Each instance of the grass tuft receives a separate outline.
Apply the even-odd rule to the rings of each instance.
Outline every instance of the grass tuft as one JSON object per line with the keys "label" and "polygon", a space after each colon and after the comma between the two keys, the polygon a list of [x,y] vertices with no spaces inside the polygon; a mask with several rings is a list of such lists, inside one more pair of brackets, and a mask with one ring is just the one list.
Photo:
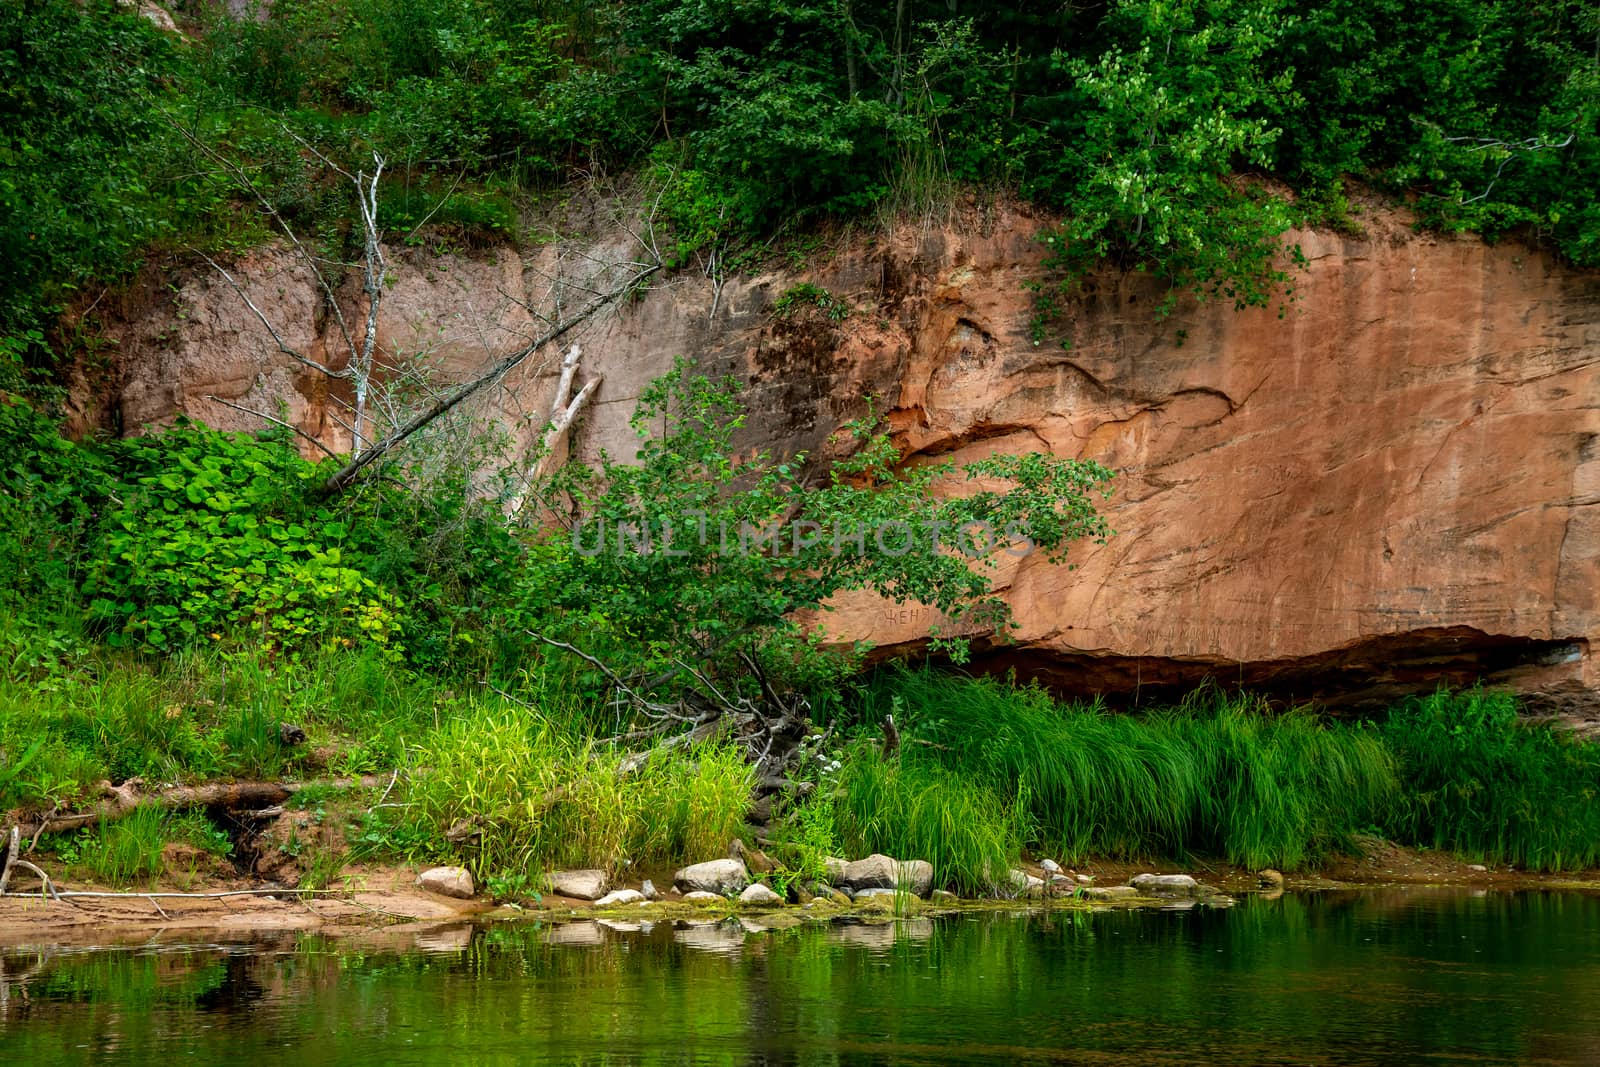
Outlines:
{"label": "grass tuft", "polygon": [[1346,843],[1378,817],[1398,789],[1394,762],[1376,731],[1358,726],[1329,726],[1302,712],[1274,716],[1259,702],[1202,691],[1179,707],[1141,717],[1112,714],[1097,704],[1060,705],[1039,687],[1018,688],[994,679],[967,679],[928,672],[896,671],[881,678],[875,701],[896,709],[915,737],[934,743],[925,750],[961,781],[975,782],[1025,808],[1031,828],[1028,843],[1072,861],[1092,856],[1121,857],[1220,855],[1245,866],[1299,867]]}
{"label": "grass tuft", "polygon": [[1443,691],[1403,702],[1391,712],[1382,734],[1401,762],[1407,787],[1404,798],[1389,811],[1384,826],[1397,840],[1449,850],[1481,862],[1552,871],[1577,870],[1600,865],[1600,747],[1544,726],[1520,722],[1514,698],[1507,694],[1476,689],[1454,693]]}

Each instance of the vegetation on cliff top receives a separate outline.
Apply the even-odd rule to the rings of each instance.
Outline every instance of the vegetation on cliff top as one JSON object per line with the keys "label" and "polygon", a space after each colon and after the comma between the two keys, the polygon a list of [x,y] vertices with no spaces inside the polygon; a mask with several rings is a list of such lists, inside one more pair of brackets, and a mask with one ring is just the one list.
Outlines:
{"label": "vegetation on cliff top", "polygon": [[396,240],[519,236],[515,202],[525,191],[628,168],[651,175],[677,236],[671,261],[717,250],[724,265],[743,241],[804,220],[927,206],[960,182],[1005,187],[1066,215],[1053,247],[1066,280],[1104,261],[1159,272],[1179,292],[1263,304],[1281,287],[1279,234],[1296,216],[1354,225],[1345,185],[1352,178],[1406,198],[1428,225],[1496,234],[1517,230],[1582,264],[1600,263],[1599,9],[1593,2],[1512,4],[1489,0],[1267,2],[1140,0],[1040,9],[1014,3],[857,5],[836,0],[568,4],[507,0],[280,0],[239,16],[204,0],[174,4],[184,35],[167,34],[111,0],[29,0],[0,7],[0,352],[13,371],[69,341],[49,334],[55,310],[115,278],[152,250],[243,248],[268,236],[257,193],[336,254],[350,227],[344,191],[309,148],[335,161],[389,160],[380,224]]}

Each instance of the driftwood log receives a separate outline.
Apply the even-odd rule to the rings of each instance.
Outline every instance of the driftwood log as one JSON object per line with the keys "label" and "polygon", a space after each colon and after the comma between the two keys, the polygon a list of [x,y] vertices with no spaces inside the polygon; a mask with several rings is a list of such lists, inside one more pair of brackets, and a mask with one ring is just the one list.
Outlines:
{"label": "driftwood log", "polygon": [[263,808],[284,802],[297,792],[313,786],[340,788],[381,788],[392,780],[390,775],[371,775],[358,778],[326,779],[302,782],[241,782],[172,787],[151,792],[142,792],[143,781],[136,778],[117,786],[102,782],[102,800],[88,811],[50,816],[33,825],[20,824],[20,834],[32,838],[47,833],[59,833],[123,818],[141,807],[155,807],[166,810],[180,810],[203,807],[242,808],[246,807]]}

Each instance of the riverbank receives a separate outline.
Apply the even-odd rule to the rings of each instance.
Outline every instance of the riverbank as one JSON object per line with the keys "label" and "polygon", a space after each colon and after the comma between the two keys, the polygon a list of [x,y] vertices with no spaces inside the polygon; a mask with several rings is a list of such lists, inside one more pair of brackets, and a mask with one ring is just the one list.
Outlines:
{"label": "riverbank", "polygon": [[[401,872],[442,864],[469,868],[479,896],[549,913],[563,902],[541,894],[546,871],[597,867],[618,876],[608,888],[671,885],[677,866],[727,854],[731,840],[763,854],[753,871],[780,887],[812,885],[826,874],[826,857],[880,854],[927,861],[930,885],[975,900],[997,895],[992,873],[1051,856],[1101,889],[1149,868],[1125,857],[1195,857],[1184,870],[1227,894],[1258,891],[1256,871],[1281,869],[1291,889],[1374,884],[1455,884],[1510,888],[1587,882],[1596,864],[1600,747],[1519,720],[1512,698],[1477,690],[1413,700],[1379,723],[1342,722],[1213,692],[1137,716],[1055,699],[1041,689],[923,671],[890,670],[862,679],[851,702],[804,739],[785,778],[759,780],[738,747],[712,740],[636,751],[597,735],[598,711],[555,677],[528,678],[519,690],[451,691],[372,655],[336,654],[298,664],[191,656],[162,667],[96,654],[28,684],[16,673],[0,713],[10,811],[0,830],[19,827],[23,857],[66,885],[190,892],[283,889],[287,906],[233,897],[225,909],[177,897],[171,909],[145,898],[48,919],[68,926],[111,908],[113,923],[158,924],[176,912],[245,923],[391,922],[457,918],[425,899]],[[892,717],[899,746],[891,749],[881,725]]]}
{"label": "riverbank", "polygon": [[[56,883],[62,891],[103,892],[116,895],[56,901],[41,894],[0,897],[0,947],[52,944],[91,946],[207,938],[243,940],[280,933],[309,932],[376,943],[429,945],[432,933],[480,922],[582,923],[597,919],[609,922],[714,921],[735,915],[766,929],[823,921],[889,921],[897,917],[953,912],[1173,907],[1180,897],[1135,895],[1115,900],[1086,900],[1069,893],[1018,899],[974,898],[937,900],[874,898],[843,905],[817,899],[808,906],[752,907],[731,899],[708,904],[685,902],[684,894],[668,889],[657,901],[606,906],[555,894],[500,904],[484,896],[461,900],[426,891],[416,884],[421,866],[400,864],[358,864],[344,871],[339,886],[312,892],[271,887],[249,878],[159,879],[129,892],[82,880]],[[1286,873],[1282,887],[1264,883],[1259,874],[1224,862],[1198,860],[1186,865],[1105,860],[1081,863],[1072,869],[1102,887],[1125,885],[1140,873],[1187,873],[1216,894],[1206,906],[1225,906],[1245,896],[1393,888],[1466,890],[1495,893],[1568,890],[1600,893],[1600,870],[1554,874],[1481,867],[1447,855],[1370,840],[1361,855],[1338,856],[1314,870]],[[1026,860],[1019,868],[1040,879],[1050,872]],[[618,888],[637,888],[643,879],[618,883]],[[670,886],[670,871],[656,873]]]}

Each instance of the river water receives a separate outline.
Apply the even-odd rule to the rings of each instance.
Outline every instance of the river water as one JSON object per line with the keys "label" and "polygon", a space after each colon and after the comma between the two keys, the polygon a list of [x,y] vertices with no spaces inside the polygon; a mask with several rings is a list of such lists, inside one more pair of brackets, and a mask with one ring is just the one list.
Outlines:
{"label": "river water", "polygon": [[1225,910],[998,913],[763,930],[738,924],[507,925],[334,938],[302,934],[234,943],[162,943],[110,949],[32,947],[1,949],[0,1062],[37,1066],[88,1063],[297,1067],[430,1064],[799,1064],[964,1062],[1126,1064],[1600,1064],[1600,897],[1585,894],[1372,890],[1245,899]]}

